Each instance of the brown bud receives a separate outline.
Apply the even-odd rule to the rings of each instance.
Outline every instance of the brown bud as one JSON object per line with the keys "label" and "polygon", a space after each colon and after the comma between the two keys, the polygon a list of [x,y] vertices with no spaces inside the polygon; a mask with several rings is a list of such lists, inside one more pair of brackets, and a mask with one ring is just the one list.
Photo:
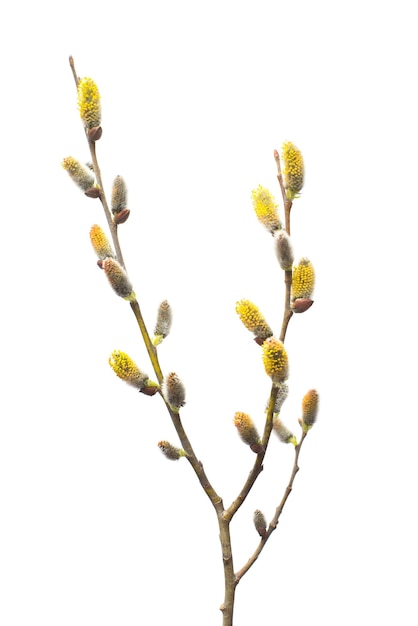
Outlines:
{"label": "brown bud", "polygon": [[101,269],[103,269],[103,259],[99,259],[97,262],[98,267]]}
{"label": "brown bud", "polygon": [[102,135],[102,127],[100,126],[95,126],[91,128],[90,128],[88,132],[88,138],[89,140],[94,142],[100,139]]}
{"label": "brown bud", "polygon": [[97,198],[100,197],[100,189],[97,187],[93,187],[84,192],[87,197],[93,198]]}
{"label": "brown bud", "polygon": [[302,313],[309,309],[312,305],[314,301],[308,298],[298,298],[292,302],[291,308],[294,313]]}
{"label": "brown bud", "polygon": [[151,386],[145,386],[140,389],[140,393],[142,393],[148,396],[153,396],[159,389],[159,387],[155,385]]}
{"label": "brown bud", "polygon": [[124,208],[126,209],[123,209],[119,212],[115,214],[114,215],[113,219],[114,223],[118,225],[126,222],[129,217],[130,213],[130,209]]}
{"label": "brown bud", "polygon": [[250,445],[250,448],[254,453],[259,454],[265,451],[265,450],[261,443],[254,443]]}

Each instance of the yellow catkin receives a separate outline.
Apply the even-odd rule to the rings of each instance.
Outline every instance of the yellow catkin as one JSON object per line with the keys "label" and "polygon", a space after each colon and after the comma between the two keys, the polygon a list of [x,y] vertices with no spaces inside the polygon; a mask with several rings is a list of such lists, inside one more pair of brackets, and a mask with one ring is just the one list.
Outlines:
{"label": "yellow catkin", "polygon": [[262,353],[263,361],[266,373],[271,377],[273,383],[278,384],[285,382],[288,377],[288,356],[282,341],[274,337],[270,337],[262,344]]}
{"label": "yellow catkin", "polygon": [[297,266],[293,267],[291,296],[293,301],[300,298],[311,298],[314,290],[315,282],[315,272],[312,264],[308,258],[301,258]]}
{"label": "yellow catkin", "polygon": [[259,434],[250,416],[244,413],[240,412],[236,412],[234,418],[233,422],[237,429],[238,433],[241,438],[247,445],[252,446],[257,445],[260,441]]}
{"label": "yellow catkin", "polygon": [[122,380],[139,390],[143,388],[148,381],[148,376],[140,370],[132,359],[124,352],[118,350],[114,350],[109,358],[109,364],[117,376]]}
{"label": "yellow catkin", "polygon": [[258,219],[269,232],[273,233],[277,230],[281,229],[281,224],[278,212],[278,205],[276,204],[273,196],[268,189],[260,185],[256,189],[252,191],[252,201],[255,213]]}
{"label": "yellow catkin", "polygon": [[316,420],[319,406],[319,395],[317,391],[311,388],[304,396],[302,402],[302,421],[304,425],[308,428],[312,427]]}
{"label": "yellow catkin", "polygon": [[94,250],[99,259],[103,260],[108,257],[113,257],[115,256],[111,245],[106,235],[103,230],[99,225],[96,224],[91,227],[90,232],[90,239]]}
{"label": "yellow catkin", "polygon": [[91,78],[86,77],[81,79],[78,84],[78,104],[80,115],[86,129],[90,129],[94,127],[100,126],[101,120],[101,100],[99,91],[97,85]]}
{"label": "yellow catkin", "polygon": [[282,157],[284,165],[283,174],[287,197],[292,200],[298,196],[303,187],[304,181],[304,163],[301,151],[291,142],[285,142],[282,147]]}
{"label": "yellow catkin", "polygon": [[264,317],[259,310],[257,306],[247,299],[243,299],[236,303],[236,311],[241,321],[245,327],[257,337],[264,340],[273,334],[271,329],[267,323]]}

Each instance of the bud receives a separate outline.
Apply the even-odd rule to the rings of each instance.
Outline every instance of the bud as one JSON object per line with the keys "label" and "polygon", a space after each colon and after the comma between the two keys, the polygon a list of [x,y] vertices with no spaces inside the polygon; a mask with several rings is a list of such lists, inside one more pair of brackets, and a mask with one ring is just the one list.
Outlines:
{"label": "bud", "polygon": [[256,189],[252,191],[252,199],[253,205],[257,218],[268,231],[273,234],[277,230],[282,228],[277,209],[278,206],[269,190],[259,185]]}
{"label": "bud", "polygon": [[294,313],[302,313],[309,309],[312,305],[314,301],[309,298],[298,298],[291,303],[291,308]]}
{"label": "bud", "polygon": [[111,198],[111,210],[114,215],[121,212],[122,210],[127,209],[127,189],[126,184],[123,178],[118,175],[115,179],[113,183]]}
{"label": "bud", "polygon": [[[277,385],[278,391],[275,402],[273,410],[273,415],[279,414],[282,406],[287,398],[289,390],[287,383],[281,383]],[[268,411],[268,407],[271,400],[268,400],[266,404],[266,412]]]}
{"label": "bud", "polygon": [[117,295],[129,301],[133,301],[136,299],[136,295],[125,271],[119,263],[113,258],[109,257],[104,260],[102,266],[111,286]]}
{"label": "bud", "polygon": [[149,380],[148,375],[141,371],[130,357],[124,352],[118,350],[114,350],[109,358],[109,364],[117,376],[122,380],[140,391],[147,387],[159,388],[154,382]]}
{"label": "bud", "polygon": [[267,523],[264,515],[261,511],[257,509],[254,513],[253,518],[254,525],[259,535],[264,539],[266,535],[267,527]]}
{"label": "bud", "polygon": [[115,224],[119,225],[125,223],[129,217],[130,213],[130,209],[122,209],[122,210],[114,215],[113,220]]}
{"label": "bud", "polygon": [[302,155],[299,149],[292,142],[285,142],[282,147],[282,157],[284,164],[283,174],[287,197],[290,201],[298,197],[303,187],[304,181],[304,163]]}
{"label": "bud", "polygon": [[253,451],[258,453],[264,450],[261,444],[261,440],[257,430],[250,416],[244,413],[240,412],[236,412],[233,420],[236,427],[239,435],[244,443],[250,446]]}
{"label": "bud", "polygon": [[62,163],[62,167],[67,171],[71,178],[80,189],[85,192],[89,190],[93,187],[94,183],[94,177],[89,169],[80,163],[72,157],[66,157]]}
{"label": "bud", "polygon": [[275,232],[274,237],[276,255],[278,259],[281,269],[286,271],[291,269],[294,261],[294,256],[290,238],[288,234],[285,230],[279,230]]}
{"label": "bud", "polygon": [[85,191],[85,195],[88,197],[95,199],[100,197],[101,193],[100,189],[97,187],[92,187]]}
{"label": "bud", "polygon": [[271,377],[273,383],[276,385],[282,384],[288,377],[288,357],[283,342],[274,337],[270,337],[263,343],[262,350],[263,361],[266,373]]}
{"label": "bud", "polygon": [[176,373],[169,373],[164,382],[163,390],[163,394],[165,399],[169,405],[173,412],[178,413],[181,407],[185,406],[185,388],[183,384],[179,378]]}
{"label": "bud", "polygon": [[301,258],[298,265],[293,268],[292,281],[292,293],[291,297],[292,301],[299,299],[310,299],[313,293],[315,282],[315,271],[309,259],[305,258]]}
{"label": "bud", "polygon": [[87,135],[89,140],[94,142],[99,140],[101,138],[102,134],[102,127],[100,126],[95,126],[88,131]]}
{"label": "bud", "polygon": [[101,109],[100,94],[97,86],[91,78],[82,78],[78,84],[78,104],[81,118],[86,129],[89,130],[100,126],[101,120]]}
{"label": "bud", "polygon": [[145,385],[145,386],[140,389],[140,392],[144,394],[144,395],[151,396],[155,395],[160,388],[158,384],[159,383],[153,382],[155,381],[148,380]]}
{"label": "bud", "polygon": [[167,441],[159,441],[158,446],[167,459],[172,460],[179,460],[183,456],[187,456],[184,450],[179,448],[175,447]]}
{"label": "bud", "polygon": [[311,428],[314,424],[316,420],[319,406],[319,393],[315,390],[309,390],[303,398],[302,403],[302,427],[305,433]]}
{"label": "bud", "polygon": [[296,446],[297,442],[296,438],[293,434],[283,423],[277,416],[273,421],[273,429],[279,438],[283,443],[291,443]]}
{"label": "bud", "polygon": [[90,239],[94,250],[99,259],[103,260],[109,257],[115,257],[112,247],[106,235],[102,229],[99,225],[96,224],[91,227],[90,232]]}
{"label": "bud", "polygon": [[172,311],[170,306],[167,300],[165,300],[160,304],[157,315],[157,319],[154,331],[154,337],[153,342],[155,346],[162,342],[162,341],[169,333],[171,328],[172,320]]}
{"label": "bud", "polygon": [[236,311],[245,327],[255,335],[256,339],[260,339],[260,343],[274,334],[256,305],[249,300],[243,299],[236,303]]}

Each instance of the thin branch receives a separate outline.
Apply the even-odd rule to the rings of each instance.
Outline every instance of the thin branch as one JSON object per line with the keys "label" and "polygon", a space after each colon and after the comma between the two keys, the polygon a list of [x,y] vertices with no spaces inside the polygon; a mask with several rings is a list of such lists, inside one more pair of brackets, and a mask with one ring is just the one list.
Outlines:
{"label": "thin branch", "polygon": [[235,584],[237,585],[242,578],[255,563],[271,535],[278,526],[279,519],[289,496],[293,488],[294,479],[299,470],[298,459],[299,461],[299,456],[302,445],[307,433],[303,432],[299,444],[295,448],[295,455],[294,462],[288,485],[285,490],[281,501],[277,508],[264,538],[261,539],[256,549],[245,565],[235,574]]}
{"label": "thin branch", "polygon": [[290,237],[290,213],[292,206],[292,201],[287,198],[286,190],[284,184],[283,177],[281,169],[280,157],[278,151],[274,149],[274,156],[278,172],[277,176],[281,191],[284,205],[285,221],[285,229]]}
{"label": "thin branch", "polygon": [[258,453],[252,469],[239,494],[236,498],[224,513],[224,518],[230,521],[244,502],[259,475],[263,470],[263,462],[269,441],[273,423],[273,412],[278,392],[278,388],[273,385],[271,391],[262,441],[262,451]]}
{"label": "thin branch", "polygon": [[292,270],[287,270],[284,272],[285,276],[285,280],[284,278],[285,286],[284,311],[282,325],[279,338],[284,343],[288,325],[293,314],[290,304],[291,298],[292,274]]}

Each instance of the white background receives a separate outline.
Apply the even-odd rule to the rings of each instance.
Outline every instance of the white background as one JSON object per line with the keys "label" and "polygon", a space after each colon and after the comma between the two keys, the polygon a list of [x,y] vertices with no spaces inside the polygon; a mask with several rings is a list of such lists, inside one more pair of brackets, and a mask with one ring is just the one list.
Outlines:
{"label": "white background", "polygon": [[[309,256],[317,271],[314,307],[291,321],[286,342],[291,366],[290,395],[282,416],[296,433],[302,395],[313,386],[321,393],[321,413],[302,450],[299,474],[279,525],[257,563],[238,586],[235,624],[335,625],[393,623],[416,626],[417,494],[416,306],[417,46],[412,2],[198,2],[183,1],[51,4],[42,1],[4,7],[1,28],[1,230],[0,621],[5,626],[92,626],[181,624],[185,626],[220,624],[223,590],[221,558],[215,514],[186,461],[170,464],[157,449],[159,439],[177,440],[159,397],[143,397],[117,379],[106,362],[113,349],[123,350],[152,375],[129,305],[114,295],[96,264],[87,233],[94,222],[106,226],[99,202],[84,197],[59,165],[65,156],[89,160],[67,56],[72,53],[80,76],[92,76],[101,89],[104,132],[97,149],[107,193],[117,173],[128,181],[131,218],[119,231],[126,263],[150,331],[160,300],[169,299],[176,319],[170,336],[159,349],[163,371],[177,371],[188,389],[183,421],[197,453],[226,506],[238,494],[255,457],[240,441],[231,422],[235,411],[247,411],[262,430],[264,405],[270,388],[257,347],[236,316],[235,302],[244,297],[256,302],[278,334],[281,322],[283,286],[271,239],[254,217],[250,191],[261,183],[280,198],[272,152],[290,139],[304,152],[307,184],[293,208],[292,235],[297,257]],[[273,439],[259,481],[232,525],[235,568],[242,567],[258,543],[251,516],[258,507],[271,519],[291,472],[292,450]]]}

